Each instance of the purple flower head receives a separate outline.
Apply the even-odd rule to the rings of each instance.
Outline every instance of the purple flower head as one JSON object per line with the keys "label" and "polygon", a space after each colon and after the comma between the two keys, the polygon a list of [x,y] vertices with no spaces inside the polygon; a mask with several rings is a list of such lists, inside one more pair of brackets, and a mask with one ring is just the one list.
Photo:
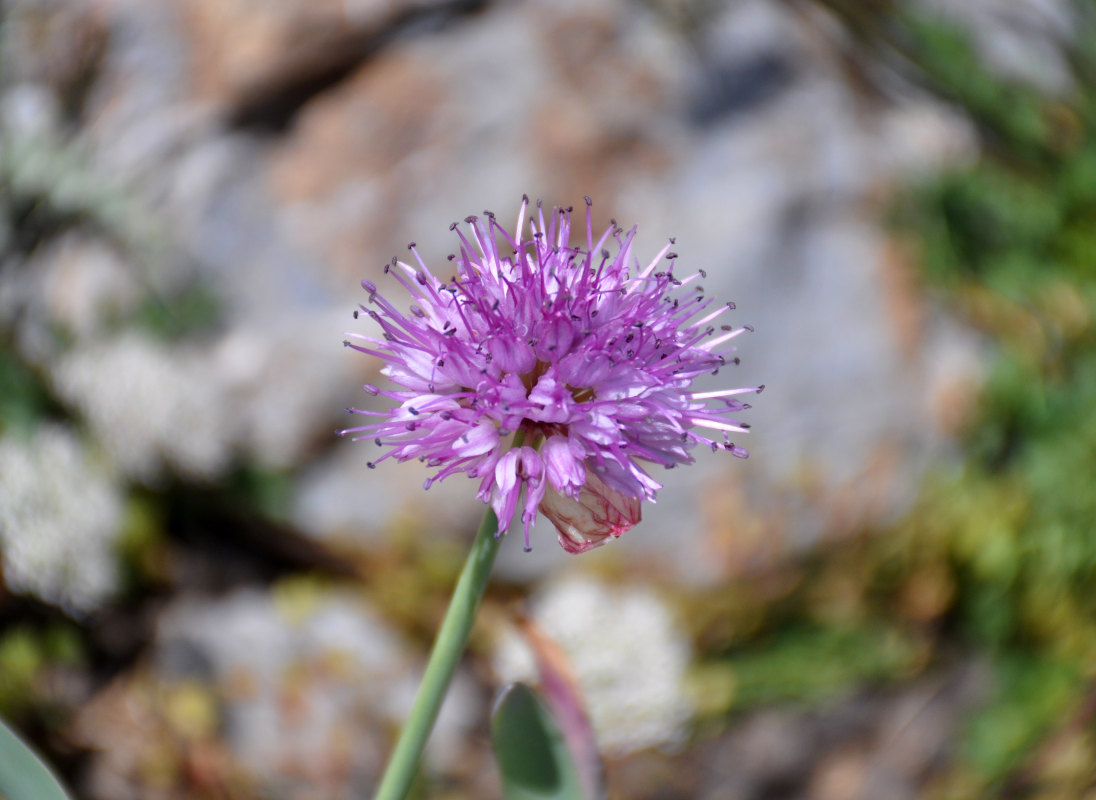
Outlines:
{"label": "purple flower head", "polygon": [[[670,241],[645,268],[631,256],[636,229],[625,232],[614,223],[595,241],[588,197],[585,242],[570,245],[570,209],[557,209],[547,216],[538,202],[524,237],[528,198],[524,198],[513,237],[490,215],[466,218],[468,233],[453,225],[461,243],[456,274],[446,282],[433,275],[411,244],[417,266],[395,260],[384,270],[412,295],[408,312],[400,311],[367,280],[368,304],[360,307],[380,327],[379,336],[350,333],[346,345],[385,362],[382,373],[399,388],[389,391],[367,384],[366,392],[392,400],[389,411],[350,410],[378,420],[339,433],[373,441],[385,451],[370,467],[388,458],[421,460],[436,471],[424,486],[461,471],[480,482],[477,496],[496,510],[502,535],[520,504],[527,548],[538,508],[557,526],[561,545],[570,552],[583,552],[620,535],[639,521],[641,500],[654,500],[660,486],[642,464],[670,467],[694,461],[689,452],[697,443],[744,458],[748,453],[729,439],[749,427],[730,416],[749,407],[737,398],[764,387],[695,392],[690,389],[695,378],[733,362],[727,343],[748,329],[714,323],[733,303],[716,305],[695,284],[704,272],[677,279]],[[613,240],[616,255],[604,247]]]}

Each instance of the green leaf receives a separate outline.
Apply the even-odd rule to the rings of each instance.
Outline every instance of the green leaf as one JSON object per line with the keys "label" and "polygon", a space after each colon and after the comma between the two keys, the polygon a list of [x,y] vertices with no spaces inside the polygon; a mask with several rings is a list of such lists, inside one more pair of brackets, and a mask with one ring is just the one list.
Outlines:
{"label": "green leaf", "polygon": [[491,726],[494,752],[499,766],[506,800],[587,800],[577,770],[561,733],[553,718],[532,690],[524,684],[514,683],[505,688],[499,698],[492,716]]}
{"label": "green leaf", "polygon": [[0,721],[0,796],[6,800],[69,800],[69,797],[51,772],[30,748],[26,745],[4,723]]}

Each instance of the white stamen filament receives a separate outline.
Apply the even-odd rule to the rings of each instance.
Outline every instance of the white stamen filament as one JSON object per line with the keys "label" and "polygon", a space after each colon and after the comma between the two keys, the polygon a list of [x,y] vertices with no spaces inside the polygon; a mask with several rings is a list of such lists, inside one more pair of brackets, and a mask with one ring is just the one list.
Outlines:
{"label": "white stamen filament", "polygon": [[702,349],[709,350],[727,341],[736,337],[749,330],[748,328],[740,327],[697,346]]}
{"label": "white stamen filament", "polygon": [[645,280],[655,269],[662,260],[671,247],[671,243],[667,243],[654,258],[631,283],[628,289],[629,294],[640,288],[641,282]]}
{"label": "white stamen filament", "polygon": [[693,424],[700,426],[737,433],[745,433],[749,430],[746,428],[715,420],[694,417],[692,420]]}
{"label": "white stamen filament", "polygon": [[706,392],[694,393],[691,396],[693,400],[700,400],[731,396],[749,393],[754,393],[758,390],[754,387],[747,387],[745,388],[738,388],[710,391]]}

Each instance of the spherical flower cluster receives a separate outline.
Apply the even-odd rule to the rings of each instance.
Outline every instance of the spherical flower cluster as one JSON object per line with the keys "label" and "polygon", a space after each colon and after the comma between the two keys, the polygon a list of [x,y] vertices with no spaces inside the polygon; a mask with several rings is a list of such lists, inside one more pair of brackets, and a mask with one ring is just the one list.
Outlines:
{"label": "spherical flower cluster", "polygon": [[[383,374],[401,389],[387,390],[366,384],[365,391],[394,401],[389,410],[350,409],[379,421],[339,432],[375,442],[386,451],[370,467],[388,458],[418,459],[437,471],[425,486],[461,471],[480,482],[477,496],[496,510],[501,536],[521,502],[526,548],[538,508],[556,525],[561,545],[570,553],[584,552],[622,534],[639,521],[641,500],[654,500],[660,486],[640,462],[671,468],[694,460],[688,451],[698,444],[744,457],[748,454],[729,438],[749,428],[729,416],[748,407],[737,398],[763,387],[691,391],[693,379],[733,361],[725,344],[750,328],[712,324],[734,304],[714,304],[695,283],[704,273],[676,278],[671,240],[646,267],[633,264],[634,227],[626,233],[614,223],[595,241],[588,197],[584,247],[570,245],[570,208],[546,214],[539,204],[528,220],[529,236],[523,239],[529,198],[524,198],[513,237],[486,211],[485,218],[467,217],[468,234],[454,225],[461,242],[456,274],[446,282],[433,275],[411,244],[417,267],[395,260],[384,270],[409,291],[414,302],[406,314],[379,293],[374,283],[363,281],[370,303],[360,308],[380,326],[379,337],[350,333],[346,345],[384,361]],[[611,239],[617,244],[615,256],[604,247]]]}

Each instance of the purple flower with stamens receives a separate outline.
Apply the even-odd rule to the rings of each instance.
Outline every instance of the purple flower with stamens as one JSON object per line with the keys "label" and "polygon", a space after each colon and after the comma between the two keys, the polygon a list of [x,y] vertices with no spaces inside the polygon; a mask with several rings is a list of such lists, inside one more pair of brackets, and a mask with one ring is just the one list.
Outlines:
{"label": "purple flower with stamens", "polygon": [[[346,345],[385,362],[382,373],[399,388],[390,391],[366,384],[365,391],[394,401],[388,411],[350,410],[378,421],[339,432],[357,439],[371,439],[385,451],[376,461],[420,459],[435,471],[424,487],[459,471],[480,482],[477,497],[493,506],[502,535],[520,504],[527,548],[538,508],[556,525],[561,545],[570,553],[584,552],[624,533],[639,521],[641,500],[654,501],[660,485],[643,467],[649,463],[667,468],[694,461],[689,450],[699,443],[744,458],[748,453],[729,438],[749,428],[730,416],[749,407],[738,398],[764,387],[694,392],[690,388],[695,378],[737,361],[727,343],[749,328],[714,324],[734,304],[716,304],[695,283],[704,272],[677,279],[671,241],[642,269],[631,254],[636,227],[626,233],[614,223],[595,241],[588,197],[585,242],[571,246],[570,207],[546,215],[539,203],[526,228],[528,197],[524,198],[513,237],[491,215],[467,218],[468,233],[453,224],[461,243],[456,272],[447,282],[435,277],[410,244],[417,266],[395,260],[384,269],[410,293],[413,303],[406,314],[382,296],[372,282],[362,281],[370,300],[360,309],[380,326],[379,336],[350,333]],[[604,247],[615,241],[615,256]]]}

